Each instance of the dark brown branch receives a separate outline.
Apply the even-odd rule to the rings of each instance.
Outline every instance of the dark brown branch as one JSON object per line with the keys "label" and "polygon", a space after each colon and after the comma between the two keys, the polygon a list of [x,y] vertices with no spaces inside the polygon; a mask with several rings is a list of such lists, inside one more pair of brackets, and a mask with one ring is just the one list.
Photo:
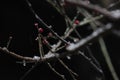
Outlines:
{"label": "dark brown branch", "polygon": [[70,4],[83,7],[91,10],[96,11],[111,19],[115,20],[119,20],[120,18],[120,12],[119,14],[118,12],[119,16],[118,14],[117,16],[115,12],[111,12],[107,10],[104,8],[91,4],[89,4],[83,1],[79,0],[64,0],[67,2],[65,3],[70,3]]}
{"label": "dark brown branch", "polygon": [[37,61],[33,59],[34,58],[28,57],[24,57],[15,53],[10,51],[6,48],[4,47],[5,48],[0,47],[0,51],[4,53],[8,54],[18,59],[29,61]]}

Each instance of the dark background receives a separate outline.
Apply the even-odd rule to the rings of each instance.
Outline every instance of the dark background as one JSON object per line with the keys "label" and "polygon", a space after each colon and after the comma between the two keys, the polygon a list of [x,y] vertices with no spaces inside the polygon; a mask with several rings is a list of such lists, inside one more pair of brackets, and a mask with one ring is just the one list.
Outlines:
{"label": "dark background", "polygon": [[[35,39],[37,36],[37,31],[35,27],[34,28],[34,23],[37,22],[34,16],[29,9],[25,1],[23,0],[2,0],[0,10],[0,20],[1,18],[0,25],[0,46],[2,47],[6,46],[9,36],[13,36],[12,42],[11,43],[9,47],[9,50],[21,55],[25,56],[29,56],[33,57],[34,55],[38,55],[37,43],[35,40]],[[65,25],[63,17],[47,3],[43,0],[35,0],[33,1],[31,0],[32,5],[36,12],[48,25],[52,25],[54,30],[60,35],[62,35],[65,29]],[[32,65],[33,64],[28,64],[25,67],[21,64],[16,63],[18,60],[8,55],[0,53],[0,80],[19,80],[20,77],[24,75],[24,74]],[[79,80],[94,80],[94,78],[93,77],[97,75],[99,76],[99,73],[95,71],[91,65],[85,60],[81,57],[83,56],[73,56],[72,60],[68,60],[64,59],[64,60],[69,67],[70,67],[77,72],[80,76]],[[111,33],[110,34],[104,37],[108,50],[110,54],[111,59],[116,71],[118,74],[119,77],[120,75],[120,52],[119,48],[120,50],[119,44],[120,46],[120,39],[116,36]],[[36,67],[27,77],[25,80],[60,80],[60,79],[56,74],[52,72],[46,64],[42,63]],[[105,74],[105,76],[106,80],[113,80],[107,66],[100,50],[99,44],[96,42],[89,48],[91,48],[94,55],[100,63]],[[71,80],[71,79],[67,71],[57,62],[56,61],[54,67],[56,67],[56,70],[66,75],[69,80]],[[49,31],[45,29],[43,30],[45,30],[43,34],[43,35],[47,35],[47,34]],[[69,14],[71,17],[74,16],[74,10]],[[85,34],[87,34],[86,31]],[[51,62],[54,63],[54,62],[55,61]]]}

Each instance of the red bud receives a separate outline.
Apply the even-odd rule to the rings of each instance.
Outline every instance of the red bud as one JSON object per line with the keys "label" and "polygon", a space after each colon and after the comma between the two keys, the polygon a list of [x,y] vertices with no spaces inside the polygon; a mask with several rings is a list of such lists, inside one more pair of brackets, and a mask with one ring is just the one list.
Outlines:
{"label": "red bud", "polygon": [[75,24],[79,24],[80,23],[79,20],[75,20],[74,22]]}
{"label": "red bud", "polygon": [[38,29],[39,33],[43,33],[44,32],[43,28],[40,28]]}

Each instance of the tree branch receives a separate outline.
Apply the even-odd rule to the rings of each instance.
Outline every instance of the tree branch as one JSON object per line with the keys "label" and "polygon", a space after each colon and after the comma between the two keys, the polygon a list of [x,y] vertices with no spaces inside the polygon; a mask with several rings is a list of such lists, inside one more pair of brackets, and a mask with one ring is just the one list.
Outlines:
{"label": "tree branch", "polygon": [[8,54],[16,58],[21,60],[32,61],[36,61],[36,60],[30,57],[24,57],[15,53],[10,51],[5,47],[4,48],[0,47],[0,51],[4,53]]}
{"label": "tree branch", "polygon": [[88,43],[94,40],[100,36],[101,35],[105,34],[110,30],[112,29],[112,25],[110,24],[108,24],[104,27],[99,28],[92,33],[92,34],[85,38],[79,41],[78,43],[74,44],[72,43],[69,45],[68,46],[66,49],[68,50],[68,52],[60,53],[52,53],[50,52],[43,56],[43,59],[40,59],[36,58],[38,59],[29,57],[24,57],[15,53],[10,51],[6,48],[4,48],[0,47],[0,51],[1,51],[14,57],[19,59],[28,61],[35,62],[39,60],[39,62],[43,62],[48,61],[59,58],[64,57],[66,57],[68,55],[74,55],[76,54],[71,54],[72,52],[76,52],[78,50],[82,47],[86,45]]}
{"label": "tree branch", "polygon": [[51,31],[52,34],[56,36],[55,37],[62,41],[63,43],[68,44],[68,42],[60,37],[57,33],[52,30],[54,29],[50,29],[53,27],[51,25],[49,26],[38,16],[32,7],[32,4],[28,1],[30,0],[26,0],[27,3],[30,10],[35,17],[41,25]]}
{"label": "tree branch", "polygon": [[74,44],[70,44],[66,49],[71,52],[73,51],[73,52],[80,49],[81,47],[86,45],[88,43],[94,40],[99,37],[99,36],[104,34],[108,32],[108,31],[112,29],[112,24],[108,23],[110,24],[107,24],[106,26],[96,29],[92,34],[85,38],[79,41],[78,43]]}
{"label": "tree branch", "polygon": [[112,12],[107,10],[104,8],[94,5],[89,3],[89,4],[83,1],[79,0],[65,0],[67,4],[68,3],[69,3],[76,6],[80,6],[91,10],[96,11],[111,19],[115,20],[119,20],[120,18],[120,13],[118,12],[116,16],[116,11],[112,11]]}

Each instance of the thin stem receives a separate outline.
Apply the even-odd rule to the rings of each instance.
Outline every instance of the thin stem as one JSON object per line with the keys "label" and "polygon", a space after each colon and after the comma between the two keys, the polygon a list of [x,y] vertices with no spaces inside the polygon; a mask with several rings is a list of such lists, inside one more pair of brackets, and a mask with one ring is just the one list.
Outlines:
{"label": "thin stem", "polygon": [[64,80],[66,80],[65,76],[61,74],[54,69],[51,64],[47,62],[47,64],[51,70],[59,76]]}
{"label": "thin stem", "polygon": [[30,57],[26,57],[22,56],[10,51],[5,47],[4,48],[0,47],[0,51],[2,51],[2,52],[12,56],[18,59],[29,61],[36,61],[36,60]]}
{"label": "thin stem", "polygon": [[42,48],[41,35],[42,34],[38,33],[38,42],[39,48],[40,58],[43,59],[44,54]]}
{"label": "thin stem", "polygon": [[100,36],[99,38],[99,42],[102,52],[107,64],[110,71],[112,75],[114,80],[119,80],[119,77],[118,77],[116,72],[112,63],[108,52],[104,41]]}
{"label": "thin stem", "polygon": [[18,80],[27,80],[25,79],[30,73],[31,72],[37,67],[37,66],[39,62],[36,62],[26,73]]}
{"label": "thin stem", "polygon": [[[74,74],[74,75],[78,77],[79,75],[70,69],[62,60],[58,58],[58,62],[59,61],[71,74],[72,72],[71,76],[74,76],[72,74]],[[74,78],[75,77],[73,77],[73,78]]]}
{"label": "thin stem", "polygon": [[95,63],[90,59],[92,58],[90,58],[85,55],[84,54],[83,52],[79,51],[78,53],[83,56],[86,60],[90,62],[90,63],[96,70],[102,74],[103,74],[103,71],[99,68],[95,65],[97,64],[93,64]]}
{"label": "thin stem", "polygon": [[[77,26],[80,27],[78,26],[83,26],[84,25],[92,22],[103,18],[103,15],[99,15],[101,16],[93,17],[91,18],[93,19],[89,18],[84,20],[80,22]],[[82,13],[83,13],[83,12],[82,11]]]}
{"label": "thin stem", "polygon": [[12,36],[10,36],[8,41],[7,44],[6,48],[8,49],[9,46],[11,42],[12,38]]}

